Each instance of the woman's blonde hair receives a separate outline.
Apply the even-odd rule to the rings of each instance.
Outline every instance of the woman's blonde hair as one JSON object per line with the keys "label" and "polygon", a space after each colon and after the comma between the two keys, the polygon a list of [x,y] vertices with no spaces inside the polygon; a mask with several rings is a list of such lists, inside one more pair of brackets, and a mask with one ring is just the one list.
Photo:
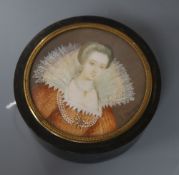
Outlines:
{"label": "woman's blonde hair", "polygon": [[84,63],[90,54],[94,51],[96,51],[107,55],[109,60],[108,63],[107,67],[109,67],[110,63],[113,61],[113,57],[112,50],[108,47],[99,43],[95,42],[89,42],[85,44],[81,46],[81,47],[78,54],[78,59],[80,63],[80,64],[84,64]]}

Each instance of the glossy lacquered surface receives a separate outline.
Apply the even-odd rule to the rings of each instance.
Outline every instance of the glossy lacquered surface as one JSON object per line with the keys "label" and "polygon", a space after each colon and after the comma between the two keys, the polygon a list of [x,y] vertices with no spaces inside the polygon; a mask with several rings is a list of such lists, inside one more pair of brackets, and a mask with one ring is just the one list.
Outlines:
{"label": "glossy lacquered surface", "polygon": [[[22,116],[26,122],[36,133],[39,136],[63,152],[71,152],[77,155],[73,160],[84,162],[94,162],[106,159],[123,152],[129,148],[136,139],[143,131],[152,118],[157,106],[159,101],[161,84],[160,76],[160,72],[154,55],[150,49],[140,36],[133,31],[129,28],[122,24],[116,21],[109,19],[101,17],[91,16],[81,16],[79,17],[75,17],[63,20],[53,24],[42,31],[37,35],[33,39],[26,47],[21,55],[16,68],[14,80],[14,90],[16,102],[20,112]],[[77,23],[93,23],[106,25],[123,32],[131,38],[140,48],[144,54],[150,67],[151,74],[152,77],[150,82],[152,88],[150,94],[151,94],[150,99],[144,112],[138,121],[123,133],[114,137],[103,140],[96,142],[82,143],[80,142],[58,137],[50,132],[36,121],[35,117],[33,117],[33,112],[29,105],[28,100],[25,89],[25,82],[29,81],[26,75],[26,65],[29,64],[28,61],[32,52],[38,43],[42,40],[50,33],[60,28],[70,25],[74,25]],[[63,153],[61,156],[67,159],[70,159],[70,157],[75,157],[72,155]]]}
{"label": "glossy lacquered surface", "polygon": [[[179,131],[178,122],[179,124],[178,91],[179,87],[178,76],[179,72],[178,65],[178,57],[179,53],[178,46],[178,37],[179,33],[178,28],[179,24],[178,17],[178,1],[165,1],[161,0],[141,1],[92,0],[88,1],[78,0],[74,1],[60,0],[49,1],[39,0],[26,1],[22,0],[8,0],[0,2],[0,19],[1,23],[0,42],[0,90],[0,109],[1,113],[0,132],[1,139],[0,146],[0,174],[12,174],[17,175],[21,174],[32,175],[32,174],[47,175],[52,174],[56,175],[63,174],[72,175],[87,174],[85,175],[98,174],[109,175],[107,174],[119,175],[119,173],[129,175],[133,174],[138,175],[149,175],[153,174],[162,175],[166,175],[170,174],[175,175],[179,175],[179,140],[178,135]],[[13,86],[14,70],[20,54],[31,38],[37,34],[42,29],[52,23],[61,19],[73,16],[91,14],[101,16],[109,17],[122,22],[132,28],[143,37],[153,50],[160,67],[163,82],[160,102],[155,115],[152,121],[143,134],[139,141],[129,150],[123,154],[107,161],[93,164],[82,164],[66,161],[53,154],[49,153],[35,138],[33,132],[25,123],[16,107],[8,110],[5,107],[8,103],[14,100]]]}

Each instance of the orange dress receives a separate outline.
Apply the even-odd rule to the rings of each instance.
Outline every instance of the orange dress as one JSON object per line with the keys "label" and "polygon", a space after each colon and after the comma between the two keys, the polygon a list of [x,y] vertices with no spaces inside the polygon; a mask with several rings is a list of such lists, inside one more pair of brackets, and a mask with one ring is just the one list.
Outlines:
{"label": "orange dress", "polygon": [[[115,116],[114,116],[111,108],[107,107],[103,108],[102,112],[102,116],[98,119],[96,123],[90,127],[81,127],[76,124],[71,124],[65,121],[59,109],[57,102],[57,96],[58,90],[54,90],[53,88],[49,88],[47,85],[41,84],[37,84],[33,86],[32,91],[32,96],[34,103],[41,114],[47,121],[58,129],[67,133],[78,136],[96,136],[103,135],[110,132],[114,131],[117,128],[116,123]],[[77,111],[64,104],[65,110],[68,114],[70,116],[77,116],[74,114],[78,114],[79,117],[85,119],[83,120],[89,121],[93,119],[93,116],[84,114],[85,113],[79,112],[75,112]]]}

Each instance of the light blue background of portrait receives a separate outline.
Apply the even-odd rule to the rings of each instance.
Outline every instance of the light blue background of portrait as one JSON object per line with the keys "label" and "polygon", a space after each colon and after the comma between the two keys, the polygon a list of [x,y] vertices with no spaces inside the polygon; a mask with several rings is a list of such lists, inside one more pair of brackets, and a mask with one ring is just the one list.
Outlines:
{"label": "light blue background of portrait", "polygon": [[[175,0],[117,0],[50,0],[0,0],[0,101],[0,111],[1,115],[0,130],[0,175],[16,175],[23,174],[30,175],[34,174],[41,175],[56,174],[77,175],[81,174],[92,175],[119,175],[179,175],[179,108],[178,104],[179,94],[179,81],[178,77],[179,71],[179,18],[179,1]],[[23,49],[30,40],[41,30],[52,23],[65,18],[80,15],[93,15],[102,16],[115,19],[129,26],[142,36],[153,50],[160,66],[163,84],[160,103],[157,110],[154,118],[139,141],[126,153],[113,159],[103,162],[92,164],[83,164],[75,163],[63,160],[47,151],[44,147],[42,147],[34,136],[33,132],[30,130],[22,119],[16,107],[8,110],[4,107],[10,102],[14,100],[13,91],[13,79],[15,66]]]}

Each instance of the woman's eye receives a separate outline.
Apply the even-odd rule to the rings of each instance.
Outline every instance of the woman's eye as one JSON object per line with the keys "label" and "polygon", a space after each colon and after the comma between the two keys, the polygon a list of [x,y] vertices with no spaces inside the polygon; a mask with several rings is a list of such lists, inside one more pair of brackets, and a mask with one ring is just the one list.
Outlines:
{"label": "woman's eye", "polygon": [[94,62],[90,62],[90,65],[94,65]]}
{"label": "woman's eye", "polygon": [[101,69],[104,69],[106,67],[104,66],[100,66]]}

